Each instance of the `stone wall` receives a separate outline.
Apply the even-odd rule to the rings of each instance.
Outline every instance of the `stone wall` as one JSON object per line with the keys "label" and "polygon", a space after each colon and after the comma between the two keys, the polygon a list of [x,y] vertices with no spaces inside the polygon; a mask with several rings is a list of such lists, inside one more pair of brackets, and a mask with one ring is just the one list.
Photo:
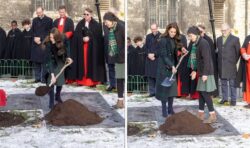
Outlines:
{"label": "stone wall", "polygon": [[[212,36],[212,32],[211,25],[209,20],[210,18],[209,14],[208,1],[206,0],[178,0],[177,15],[177,22],[182,32],[185,34],[189,26],[193,25],[202,24],[206,26],[209,35]],[[248,16],[248,22],[246,22],[245,15],[245,0],[224,0],[224,9],[222,12],[224,16],[223,18],[223,22],[227,22],[232,27],[233,33],[241,39],[241,45],[245,37],[245,25],[248,25],[248,33],[250,33],[250,14]],[[128,0],[128,35],[132,38],[138,35],[145,36],[149,31],[149,26],[147,20],[147,0]],[[218,23],[216,30],[216,35],[217,37],[221,35],[220,26],[222,25]],[[250,1],[250,0],[248,0],[248,9],[250,13]],[[166,28],[162,28],[161,31],[163,32]]]}
{"label": "stone wall", "polygon": [[[10,22],[14,19],[18,21],[19,27],[19,28],[23,27],[21,25],[21,21],[26,18],[30,18],[31,19],[36,16],[34,9],[32,5],[32,0],[7,0],[9,1],[4,0],[0,0],[1,5],[0,6],[0,26],[6,30],[7,32],[10,28]],[[92,9],[93,10],[95,15],[94,16],[97,20],[97,15],[96,11],[95,0],[68,0],[68,4],[67,5],[69,16],[73,19],[75,24],[79,22],[82,18],[84,9],[88,7]],[[113,7],[119,10],[120,12],[119,14],[120,18],[124,20],[125,8],[125,4],[124,0],[110,0],[110,7]],[[45,12],[48,16],[53,18],[54,19],[58,17],[58,13],[55,9],[55,11],[47,11]],[[100,13],[103,15],[104,11]]]}

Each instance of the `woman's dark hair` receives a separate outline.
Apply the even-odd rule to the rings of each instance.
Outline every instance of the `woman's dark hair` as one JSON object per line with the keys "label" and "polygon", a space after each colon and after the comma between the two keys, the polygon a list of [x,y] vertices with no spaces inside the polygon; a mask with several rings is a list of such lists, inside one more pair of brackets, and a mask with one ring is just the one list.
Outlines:
{"label": "woman's dark hair", "polygon": [[[64,44],[64,37],[62,33],[56,28],[55,27],[51,29],[50,34],[53,34],[54,35],[54,39],[56,43],[55,44],[58,50],[57,51],[57,55],[59,56],[63,55],[66,51],[66,48]],[[45,39],[42,44],[42,48],[45,49],[46,44],[50,42],[50,35],[48,35]]]}
{"label": "woman's dark hair", "polygon": [[168,26],[167,24],[166,31],[160,36],[165,37],[169,37],[169,30],[173,28],[176,29],[176,34],[174,38],[176,45],[177,48],[182,48],[183,46],[181,42],[180,43],[181,40],[180,31],[178,26],[177,23],[173,22],[175,23],[170,23]]}
{"label": "woman's dark hair", "polygon": [[113,22],[116,21],[117,23],[118,19],[116,15],[115,17],[115,14],[111,12],[106,12],[103,17],[104,20],[108,20]]}

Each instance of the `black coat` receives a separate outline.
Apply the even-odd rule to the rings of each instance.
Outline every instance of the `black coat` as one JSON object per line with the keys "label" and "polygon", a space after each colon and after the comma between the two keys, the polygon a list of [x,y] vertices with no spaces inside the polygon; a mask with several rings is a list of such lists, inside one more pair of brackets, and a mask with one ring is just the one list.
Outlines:
{"label": "black coat", "polygon": [[133,75],[133,71],[134,67],[135,66],[133,61],[135,58],[135,47],[133,45],[129,45],[127,48],[128,52],[127,61],[127,67],[128,75]]}
{"label": "black coat", "polygon": [[4,53],[6,42],[6,33],[0,26],[0,59],[3,59],[4,57]]}
{"label": "black coat", "polygon": [[[159,100],[165,100],[169,97],[173,97],[177,96],[177,83],[175,80],[174,83],[170,86],[172,87],[165,87],[161,85],[161,84],[166,77],[168,77],[170,78],[172,74],[172,66],[176,66],[177,64],[178,59],[177,58],[177,53],[178,51],[176,47],[175,41],[169,37],[161,37],[160,42],[160,49],[157,56],[158,56],[158,65],[157,69],[156,86],[156,98]],[[172,78],[176,79],[176,75]]]}
{"label": "black coat", "polygon": [[25,29],[22,33],[22,37],[21,48],[21,59],[25,59],[30,60],[31,54],[31,47],[33,39],[33,35],[31,30],[27,31]]}
{"label": "black coat", "polygon": [[133,53],[133,59],[131,59],[132,64],[131,75],[137,75],[144,76],[145,74],[145,66],[146,50],[144,45],[142,48],[138,47],[136,47]]}
{"label": "black coat", "polygon": [[[63,33],[72,32],[73,34],[74,30],[74,24],[72,19],[67,17],[66,16],[66,20],[65,21]],[[53,23],[53,27],[59,28],[58,27],[58,26],[60,22],[59,23],[60,19],[59,17],[58,19],[56,19]]]}
{"label": "black coat", "polygon": [[157,68],[157,59],[153,60],[155,61],[150,60],[147,56],[149,53],[154,53],[156,55],[159,50],[159,38],[161,34],[160,33],[159,31],[158,34],[154,35],[153,33],[148,34],[146,37],[146,44],[145,42],[146,53],[145,70],[145,76],[153,78],[156,78]]}
{"label": "black coat", "polygon": [[234,79],[236,78],[237,68],[237,63],[239,59],[240,55],[240,45],[239,38],[230,34],[227,39],[224,45],[223,46],[223,41],[222,36],[217,39],[218,57],[218,67],[219,77],[223,79]]}
{"label": "black coat", "polygon": [[7,38],[6,42],[4,58],[7,59],[19,59],[21,58],[20,54],[21,56],[20,46],[21,48],[21,41],[22,37],[21,30],[17,28],[13,30],[10,30],[7,36]]}
{"label": "black coat", "polygon": [[[88,54],[87,58],[88,57],[87,61],[88,65],[87,69],[88,69],[87,77],[93,79],[91,80],[105,82],[106,80],[105,62],[104,57],[104,45],[102,31],[102,26],[96,20],[92,19],[89,24],[89,29],[88,29],[90,41],[89,42]],[[83,33],[82,31],[85,26],[85,20],[83,19],[78,23],[74,32],[74,34],[71,45],[71,56],[74,62],[73,63],[71,67],[71,73],[68,77],[69,79],[74,80],[80,80],[83,78],[84,74],[84,62],[83,56],[84,58],[83,49]]]}
{"label": "black coat", "polygon": [[208,43],[204,38],[200,37],[196,45],[197,49],[196,51],[197,67],[197,71],[200,77],[201,76],[206,75],[206,76],[210,75],[214,75],[214,71],[212,58],[211,51],[210,47]]}
{"label": "black coat", "polygon": [[[50,18],[46,16],[45,16],[41,19],[38,17],[34,18],[32,24],[32,29],[33,37],[40,37],[41,38],[41,42],[43,42],[43,41],[48,34],[49,36],[49,33],[52,28],[53,20]],[[45,61],[45,54],[46,56],[45,50],[42,50],[40,46],[34,42],[34,38],[33,39],[32,43],[31,56],[31,61],[39,63],[44,63]]]}
{"label": "black coat", "polygon": [[[182,61],[178,69],[179,77],[182,84],[181,90],[181,94],[189,94],[189,90],[190,78],[190,69],[187,67],[188,63],[189,56],[185,56]],[[181,34],[180,37],[182,46],[188,50],[187,47],[187,40],[185,36],[186,35]]]}
{"label": "black coat", "polygon": [[[113,64],[115,63],[115,59],[109,56],[108,53],[108,46],[109,42],[108,40],[109,28],[105,25],[103,25],[104,35],[104,47],[105,59],[108,64]],[[125,22],[121,20],[118,20],[118,30],[119,34],[123,35],[125,38]],[[118,37],[119,39],[118,35],[116,38]],[[124,49],[126,48],[124,47],[123,47]],[[116,34],[118,34],[117,32]],[[124,44],[125,46],[125,43]]]}

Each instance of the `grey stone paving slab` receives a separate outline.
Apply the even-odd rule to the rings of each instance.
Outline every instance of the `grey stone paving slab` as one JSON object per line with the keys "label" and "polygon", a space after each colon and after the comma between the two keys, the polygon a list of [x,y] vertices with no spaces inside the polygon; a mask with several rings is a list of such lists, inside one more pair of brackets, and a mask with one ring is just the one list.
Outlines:
{"label": "grey stone paving slab", "polygon": [[[113,109],[110,106],[105,100],[100,93],[92,92],[76,92],[68,93],[70,92],[66,93],[62,93],[62,100],[64,100],[73,99],[81,103],[87,107],[90,111],[97,112],[100,116],[105,118],[105,119],[102,123],[95,125],[89,126],[85,126],[88,127],[97,127],[107,128],[120,127],[124,127],[125,123],[125,121],[123,117]],[[49,100],[49,99],[48,95],[41,97],[36,96],[33,94],[13,94],[8,96],[7,106],[6,107],[2,107],[1,106],[0,111],[15,110],[35,110],[39,109],[43,110],[44,114],[46,114],[49,110],[48,106]],[[67,128],[71,128],[70,126],[68,127],[64,127]],[[57,127],[52,127],[55,128]]]}
{"label": "grey stone paving slab", "polygon": [[[165,122],[165,118],[162,117],[161,110],[161,106],[154,106],[150,107],[129,107],[128,110],[128,122],[143,122],[156,121],[158,124],[159,125],[163,124]],[[216,128],[215,132],[209,134],[201,135],[199,136],[219,136],[217,137],[226,136],[231,136],[238,135],[240,134],[234,126],[232,125],[227,121],[217,112],[218,121],[214,124],[211,125]],[[192,113],[195,114],[198,109],[198,106],[193,105],[187,106],[178,106],[178,105],[174,107],[175,112],[177,113],[181,111],[187,110]],[[205,116],[208,117],[208,114]]]}

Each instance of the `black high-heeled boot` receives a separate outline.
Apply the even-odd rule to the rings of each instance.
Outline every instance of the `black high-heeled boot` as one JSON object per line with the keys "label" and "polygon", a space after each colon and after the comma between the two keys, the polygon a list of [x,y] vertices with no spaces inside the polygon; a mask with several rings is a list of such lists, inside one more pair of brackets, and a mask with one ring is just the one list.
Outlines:
{"label": "black high-heeled boot", "polygon": [[164,100],[165,101],[161,101],[162,105],[162,115],[163,117],[167,117],[168,115],[167,110],[166,101]]}
{"label": "black high-heeled boot", "polygon": [[50,86],[52,87],[49,92],[49,96],[50,98],[49,103],[49,107],[51,110],[54,106],[54,86]]}
{"label": "black high-heeled boot", "polygon": [[173,108],[173,99],[175,98],[171,97],[169,98],[168,99],[168,114],[172,115],[176,113],[174,111]]}
{"label": "black high-heeled boot", "polygon": [[56,87],[56,91],[55,100],[59,103],[63,103],[63,102],[61,98],[61,94],[62,86],[58,86]]}

